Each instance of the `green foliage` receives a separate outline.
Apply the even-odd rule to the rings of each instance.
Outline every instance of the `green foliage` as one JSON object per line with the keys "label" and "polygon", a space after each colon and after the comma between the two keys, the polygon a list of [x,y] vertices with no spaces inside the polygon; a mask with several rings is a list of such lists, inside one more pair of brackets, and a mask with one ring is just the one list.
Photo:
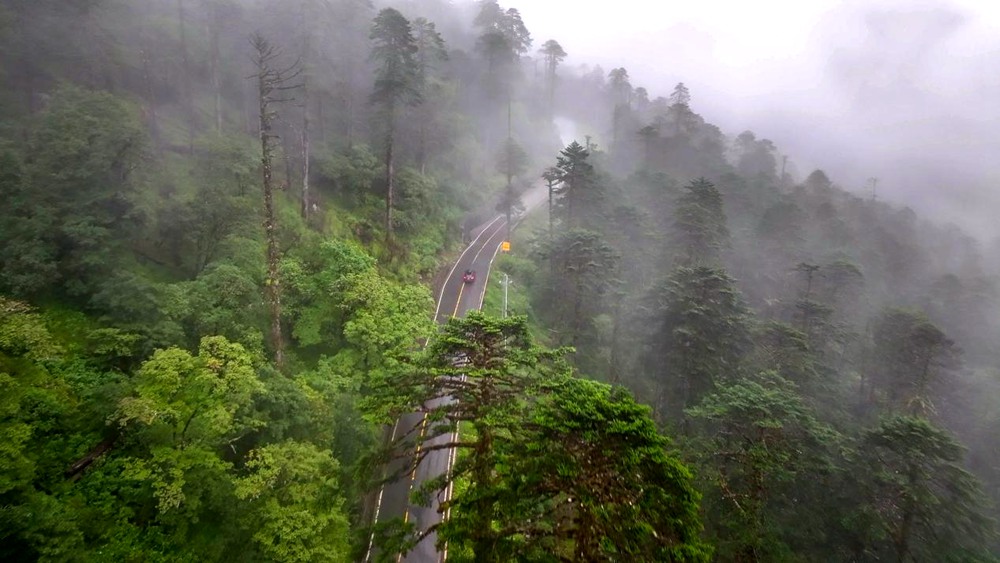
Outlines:
{"label": "green foliage", "polygon": [[524,560],[571,559],[593,561],[641,560],[648,561],[709,561],[712,549],[700,539],[701,525],[698,510],[700,495],[693,487],[691,471],[666,452],[669,442],[658,433],[647,407],[637,404],[625,390],[590,381],[566,378],[551,382],[514,440],[499,446],[498,469],[503,484],[500,492],[502,511],[500,528],[517,532],[509,546]]}
{"label": "green foliage", "polygon": [[337,464],[330,454],[311,445],[289,441],[284,443],[265,446],[250,452],[246,465],[249,474],[236,480],[235,495],[249,506],[245,517],[247,528],[253,530],[253,539],[260,547],[261,554],[266,560],[294,562],[329,561],[347,561],[348,522],[341,509],[343,501],[340,497],[336,478]]}
{"label": "green foliage", "polygon": [[559,42],[553,39],[548,39],[537,52],[544,56],[549,100],[548,105],[548,110],[551,114],[554,110],[554,100],[557,76],[556,74],[558,66],[568,55]]}
{"label": "green foliage", "polygon": [[376,17],[373,23],[370,37],[373,41],[372,58],[378,65],[373,93],[371,97],[373,101],[390,108],[399,103],[416,103],[420,101],[420,87],[417,82],[418,76],[415,55],[418,50],[409,21],[393,8],[383,8]]}
{"label": "green foliage", "polygon": [[[505,253],[498,257],[491,270],[490,278],[491,284],[486,292],[482,311],[491,316],[503,316],[503,287],[500,282],[504,273],[508,274],[510,281],[508,289],[508,314],[527,317],[531,331],[537,341],[541,338],[539,319],[535,318],[534,312],[529,293],[540,281],[541,277],[534,262],[526,257]],[[515,237],[513,244],[528,243]]]}
{"label": "green foliage", "polygon": [[292,333],[302,346],[316,347],[330,356],[331,368],[360,384],[391,368],[418,340],[431,335],[432,325],[428,312],[432,305],[427,290],[417,286],[401,284],[387,280],[376,269],[374,260],[355,244],[336,241],[326,241],[299,258],[286,259],[283,266],[288,296],[286,305],[293,319]]}
{"label": "green foliage", "polygon": [[803,223],[805,219],[801,208],[789,201],[780,201],[764,211],[756,228],[756,235],[770,244],[772,250],[785,251],[793,251],[803,244],[805,236]]}
{"label": "green foliage", "polygon": [[439,187],[433,178],[423,175],[411,168],[403,168],[397,178],[399,191],[398,210],[395,221],[401,233],[416,233],[426,228],[431,220],[439,216],[439,202],[436,196],[439,191]]}
{"label": "green foliage", "polygon": [[878,394],[890,409],[899,410],[918,415],[924,415],[934,411],[935,389],[939,389],[938,380],[951,369],[957,368],[960,352],[949,338],[921,313],[899,309],[890,309],[883,312],[876,322],[873,332],[873,345],[876,359],[871,391]]}
{"label": "green foliage", "polygon": [[59,350],[45,326],[42,318],[33,312],[29,306],[22,302],[0,297],[0,350],[7,356],[18,356],[33,360],[41,360],[56,354]]}
{"label": "green foliage", "polygon": [[817,371],[816,359],[805,334],[786,324],[772,321],[756,328],[753,335],[753,362],[760,371],[773,370],[781,377],[801,389],[806,389],[815,385],[819,375]]}
{"label": "green foliage", "polygon": [[358,203],[363,202],[363,196],[371,190],[380,170],[380,166],[377,158],[366,145],[354,145],[344,153],[338,152],[318,159],[318,168],[322,175],[332,183],[335,192]]}
{"label": "green foliage", "polygon": [[578,143],[574,141],[559,153],[556,165],[551,171],[555,194],[559,196],[553,212],[567,228],[580,228],[599,218],[604,202],[604,189],[599,181],[594,167],[589,161],[590,152]]}
{"label": "green foliage", "polygon": [[529,160],[528,155],[518,143],[512,139],[507,139],[504,144],[503,148],[498,152],[497,158],[496,171],[501,174],[507,175],[511,177],[519,177],[525,173]]}
{"label": "green foliage", "polygon": [[254,372],[251,357],[241,345],[231,343],[221,337],[204,337],[197,356],[176,348],[158,351],[135,373],[135,395],[121,399],[115,421],[123,428],[130,428],[142,442],[150,447],[165,445],[177,447],[218,445],[225,438],[236,434],[252,425],[253,421],[239,420],[237,414],[249,404],[253,394],[263,389]]}
{"label": "green foliage", "polygon": [[[712,537],[716,540],[720,557],[726,560],[794,560],[792,547],[815,551],[823,545],[794,545],[800,541],[794,530],[804,522],[829,527],[832,523],[823,521],[823,488],[831,483],[836,450],[841,440],[837,433],[816,420],[815,415],[790,388],[792,384],[773,373],[763,373],[755,378],[721,385],[698,405],[688,410],[705,440],[696,449],[706,494],[706,504]],[[808,498],[812,506],[803,506],[797,498]],[[816,540],[806,535],[806,542]]]}
{"label": "green foliage", "polygon": [[109,271],[109,264],[118,259],[136,219],[132,211],[137,184],[134,173],[143,155],[145,136],[132,105],[112,95],[66,86],[57,91],[32,132],[27,149],[33,157],[25,166],[18,182],[16,167],[3,178],[4,191],[11,196],[3,213],[2,223],[12,235],[0,252],[0,288],[21,295],[36,295],[55,292],[79,296],[90,293]]}
{"label": "green foliage", "polygon": [[0,433],[3,437],[3,444],[0,448],[0,495],[22,487],[31,481],[34,471],[34,464],[25,451],[25,446],[31,437],[32,427],[21,420],[20,398],[24,391],[11,376],[5,373],[0,373],[0,388],[3,392],[3,399],[0,399],[0,413],[4,421],[0,426]]}
{"label": "green foliage", "polygon": [[864,483],[863,505],[858,532],[876,557],[880,553],[891,554],[898,560],[947,560],[990,561],[983,548],[994,533],[994,524],[983,517],[982,493],[976,480],[962,466],[963,449],[952,436],[922,418],[905,416],[895,416],[886,419],[863,435],[860,462],[871,468]]}
{"label": "green foliage", "polygon": [[[427,498],[432,491],[445,489],[452,480],[469,480],[464,494],[454,497],[450,503],[456,513],[454,517],[440,524],[439,536],[443,541],[466,542],[479,557],[491,557],[501,537],[491,526],[498,508],[490,499],[497,481],[494,471],[496,441],[512,437],[526,400],[533,395],[545,379],[565,371],[565,365],[558,360],[563,353],[541,350],[532,343],[524,317],[494,318],[472,310],[465,318],[452,318],[417,363],[394,371],[375,385],[362,404],[368,415],[386,423],[410,412],[423,412],[426,426],[422,432],[400,431],[398,439],[379,454],[386,460],[419,452],[420,458],[447,447],[457,447],[468,454],[459,455],[449,477],[426,482],[422,492]],[[472,426],[472,437],[457,438],[462,422]],[[393,479],[404,477],[399,474],[387,477]]]}
{"label": "green foliage", "polygon": [[349,362],[362,381],[380,377],[383,373],[393,371],[402,357],[420,341],[429,337],[433,330],[428,313],[433,302],[426,288],[410,285],[397,285],[387,282],[371,270],[344,280],[342,309],[347,313],[342,331],[346,346],[331,359],[345,369],[340,373],[352,373],[344,363]]}
{"label": "green foliage", "polygon": [[259,278],[252,272],[231,263],[215,263],[205,269],[195,280],[172,285],[168,289],[175,303],[179,304],[171,318],[183,326],[186,335],[201,335],[208,334],[224,336],[231,341],[239,343],[250,352],[258,355],[263,354],[263,334],[260,327],[264,312],[260,301]]}
{"label": "green foliage", "polygon": [[744,131],[735,140],[736,149],[739,153],[737,167],[741,174],[749,178],[759,177],[770,178],[775,177],[777,164],[775,156],[776,148],[770,140],[764,139],[758,140],[752,131]]}
{"label": "green foliage", "polygon": [[159,347],[187,344],[187,339],[182,326],[177,320],[183,316],[187,308],[187,296],[176,287],[153,281],[141,272],[124,269],[106,277],[91,297],[91,303],[104,314],[100,320],[111,323],[122,329],[142,336],[141,350],[146,354]]}
{"label": "green foliage", "polygon": [[[452,319],[419,362],[385,380],[365,402],[368,414],[388,420],[408,411],[424,412],[426,429],[419,436],[418,460],[429,452],[455,447],[460,451],[450,474],[426,483],[421,496],[429,503],[430,493],[456,485],[446,508],[451,518],[434,527],[457,561],[467,556],[478,561],[579,559],[595,561],[629,559],[675,561],[708,561],[710,549],[699,540],[698,493],[692,488],[689,470],[665,452],[669,442],[658,434],[647,408],[639,405],[623,390],[570,378],[562,359],[565,350],[547,351],[533,345],[524,317],[499,319],[471,311],[465,319]],[[413,438],[405,430],[383,455],[412,456]]]}
{"label": "green foliage", "polygon": [[[412,407],[411,401],[422,404],[433,397],[454,397],[458,400],[434,407],[441,414],[435,414],[435,420],[449,419],[453,425],[461,421],[475,421],[482,414],[516,408],[515,404],[502,401],[504,397],[514,398],[530,386],[537,385],[540,376],[536,372],[539,362],[553,359],[561,354],[544,351],[534,346],[524,317],[494,318],[471,310],[465,318],[451,318],[417,363],[392,370],[381,380],[376,382],[376,394],[364,400],[365,410],[387,422]],[[443,426],[428,435],[437,435],[449,432],[454,428],[442,422]],[[466,386],[462,380],[462,375],[473,384]]]}
{"label": "green foliage", "polygon": [[703,177],[688,184],[679,199],[674,212],[673,241],[678,248],[677,253],[678,263],[688,266],[702,264],[714,265],[718,263],[721,257],[721,252],[729,245],[729,235],[721,196],[713,184]]}
{"label": "green foliage", "polygon": [[486,91],[492,96],[498,98],[504,87],[504,82],[509,81],[511,71],[519,57],[528,51],[532,43],[531,36],[522,19],[518,10],[514,8],[503,10],[496,1],[480,2],[480,9],[473,23],[482,30],[476,44],[476,50],[487,60]]}
{"label": "green foliage", "polygon": [[665,415],[674,421],[679,420],[683,409],[694,406],[720,382],[738,380],[751,345],[750,320],[749,312],[731,278],[721,269],[703,266],[693,268],[679,267],[669,280],[651,295],[648,316],[643,322],[648,323],[645,360],[646,372],[658,383],[659,395],[656,407],[665,409]]}
{"label": "green foliage", "polygon": [[593,340],[593,320],[599,312],[603,311],[607,293],[617,284],[615,274],[619,261],[619,256],[600,233],[582,229],[574,229],[563,232],[557,239],[547,244],[543,242],[538,252],[550,261],[549,293],[551,300],[544,310],[567,329],[566,334],[559,339],[562,343],[575,346],[584,344]]}
{"label": "green foliage", "polygon": [[[37,420],[35,416],[47,414],[57,416],[61,415],[58,403],[66,398],[67,390],[63,384],[51,375],[44,364],[57,358],[61,351],[47,329],[42,318],[24,304],[0,297],[0,400],[0,496],[29,487],[34,478],[40,454],[32,449],[32,438],[48,429]],[[50,424],[54,421],[46,421],[42,424]]]}
{"label": "green foliage", "polygon": [[336,314],[340,306],[341,298],[340,290],[347,278],[374,271],[375,261],[357,245],[338,241],[325,241],[298,257],[287,257],[282,264],[282,275],[285,282],[287,296],[285,305],[293,319],[292,335],[302,344],[308,346],[335,339],[338,326]]}
{"label": "green foliage", "polygon": [[242,136],[211,136],[200,139],[197,146],[198,157],[192,180],[196,186],[194,192],[184,199],[177,199],[164,206],[158,219],[158,232],[170,249],[172,263],[189,274],[191,278],[197,277],[210,264],[222,256],[226,246],[237,233],[251,231],[256,220],[256,208],[257,200],[251,187],[255,179],[258,164],[257,158]]}
{"label": "green foliage", "polygon": [[77,514],[70,512],[56,497],[61,487],[62,471],[73,459],[81,445],[94,438],[93,428],[104,423],[80,416],[78,392],[87,392],[87,381],[95,388],[101,383],[100,375],[67,358],[67,347],[52,335],[43,317],[24,304],[0,297],[0,505],[0,557],[12,561],[33,560],[70,560],[78,557],[83,545]]}
{"label": "green foliage", "polygon": [[412,21],[412,29],[417,50],[416,56],[418,75],[418,83],[426,89],[428,81],[428,75],[437,67],[449,59],[445,42],[433,23],[422,17],[418,17]]}
{"label": "green foliage", "polygon": [[[19,0],[0,5],[0,294],[31,300],[32,306],[0,296],[0,561],[344,560],[347,538],[365,528],[359,461],[377,448],[380,423],[415,409],[427,410],[429,426],[463,442],[450,525],[452,559],[633,560],[702,559],[692,482],[702,489],[708,534],[722,560],[979,561],[1000,550],[983,511],[999,516],[995,345],[1000,337],[996,247],[866,195],[844,191],[818,169],[798,183],[793,147],[778,147],[747,130],[733,141],[697,113],[684,83],[660,96],[634,82],[624,67],[558,74],[565,52],[556,40],[545,42],[530,73],[531,36],[518,10],[480,2],[472,36],[457,35],[473,14],[440,2],[425,6],[438,25],[418,16],[413,4],[378,12],[368,0],[245,2],[228,0],[135,2]],[[557,193],[548,239],[530,259],[516,253],[497,262],[515,277],[514,306],[546,340],[578,346],[566,356],[535,349],[518,323],[461,325],[435,353],[477,353],[494,360],[459,386],[463,357],[410,357],[433,332],[427,283],[468,226],[493,210],[503,182],[494,172],[499,152],[501,173],[539,175],[523,162],[557,161],[546,176]],[[301,56],[307,89],[276,109],[274,179],[289,362],[281,373],[266,364],[263,341],[264,241],[259,228],[257,126],[244,70],[246,29],[260,29],[284,50],[278,68]],[[626,382],[666,423],[681,422],[680,455],[697,462],[699,481],[683,471],[641,407],[621,391],[567,378],[564,360],[594,378]],[[545,115],[574,120],[575,135],[611,133],[562,148]],[[471,409],[433,410],[421,400],[461,395]],[[502,146],[510,101],[510,129],[527,156]],[[517,206],[516,191],[503,196],[498,209]],[[309,169],[308,203],[299,187]],[[436,479],[418,497],[444,485]]]}

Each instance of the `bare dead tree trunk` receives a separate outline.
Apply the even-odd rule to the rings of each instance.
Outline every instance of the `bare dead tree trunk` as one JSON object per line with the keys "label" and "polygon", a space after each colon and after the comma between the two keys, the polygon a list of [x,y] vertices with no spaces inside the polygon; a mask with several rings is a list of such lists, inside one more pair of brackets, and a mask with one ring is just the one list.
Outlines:
{"label": "bare dead tree trunk", "polygon": [[546,55],[546,69],[548,113],[550,119],[554,118],[554,103],[556,76],[557,61],[554,55]]}
{"label": "bare dead tree trunk", "polygon": [[621,347],[622,305],[623,296],[619,293],[616,297],[612,312],[613,318],[613,322],[608,369],[610,374],[611,384],[616,385],[621,384],[622,366],[624,361]]}
{"label": "bare dead tree trunk", "polygon": [[186,18],[184,6],[184,0],[177,0],[179,36],[182,60],[183,88],[183,94],[188,125],[188,147],[189,153],[193,154],[194,150],[195,120],[195,115],[191,77],[190,64],[188,53],[186,35]]}
{"label": "bare dead tree trunk", "polygon": [[324,97],[321,92],[321,95],[317,96],[317,123],[319,131],[319,137],[322,144],[325,147],[327,143],[327,139],[325,122],[324,103]]}
{"label": "bare dead tree trunk", "polygon": [[258,126],[255,122],[257,120],[255,116],[256,111],[254,109],[250,100],[253,98],[253,85],[247,85],[247,87],[241,89],[241,99],[244,129],[247,134],[253,134]]}
{"label": "bare dead tree trunk", "polygon": [[11,9],[13,16],[11,29],[13,41],[18,45],[17,54],[5,55],[5,59],[9,56],[12,62],[16,60],[20,78],[20,85],[22,89],[24,108],[29,115],[36,113],[35,97],[34,71],[29,56],[30,49],[25,29],[27,16],[24,12],[26,8],[15,3]]}
{"label": "bare dead tree trunk", "polygon": [[355,107],[354,96],[352,90],[352,83],[348,82],[346,86],[345,100],[346,104],[346,126],[347,146],[350,150],[353,147],[355,132],[355,114],[354,116]]}
{"label": "bare dead tree trunk", "polygon": [[513,138],[512,140],[511,94],[509,85],[508,84],[507,95],[507,139],[505,148],[506,154],[506,211],[505,215],[506,225],[506,231],[505,240],[510,241],[513,194],[512,186],[513,168]]}
{"label": "bare dead tree trunk", "polygon": [[386,135],[386,211],[385,215],[386,227],[386,242],[387,246],[391,246],[393,238],[393,221],[392,214],[394,202],[394,184],[395,180],[394,167],[394,122],[395,112],[394,104],[390,104],[387,110]]}
{"label": "bare dead tree trunk", "polygon": [[67,479],[74,480],[79,479],[84,471],[98,459],[112,449],[119,436],[117,432],[103,440],[80,459],[76,461],[64,471],[64,475]]}
{"label": "bare dead tree trunk", "polygon": [[310,125],[309,112],[309,59],[311,43],[311,37],[308,31],[308,24],[305,4],[303,4],[302,23],[305,36],[301,62],[303,71],[302,92],[303,104],[301,139],[302,177],[301,214],[303,219],[308,220],[310,211],[310,134],[309,129]]}
{"label": "bare dead tree trunk", "polygon": [[210,1],[209,8],[209,14],[207,20],[208,32],[210,40],[210,69],[214,98],[214,119],[216,132],[221,134],[223,127],[222,102],[220,72],[219,66],[220,52],[219,42],[220,24],[220,17],[218,5],[214,1]]}
{"label": "bare dead tree trunk", "polygon": [[284,367],[284,344],[281,325],[281,290],[279,270],[280,257],[277,240],[277,227],[274,210],[272,168],[273,147],[272,140],[278,137],[272,133],[272,123],[275,113],[270,107],[272,103],[289,100],[274,98],[277,92],[293,89],[295,86],[288,83],[300,74],[296,64],[283,70],[277,70],[272,66],[280,55],[277,49],[258,33],[251,38],[251,43],[255,51],[256,74],[259,98],[259,131],[261,147],[262,180],[264,196],[264,225],[267,247],[266,257],[267,265],[267,275],[265,283],[266,296],[270,317],[270,341],[274,351],[275,363],[279,370]]}
{"label": "bare dead tree trunk", "polygon": [[276,364],[280,367],[283,362],[283,341],[281,326],[280,280],[278,270],[279,255],[276,238],[276,225],[273,198],[272,173],[272,149],[270,145],[270,117],[267,98],[264,94],[266,82],[263,75],[259,83],[261,90],[260,117],[260,135],[262,151],[262,171],[265,213],[264,225],[267,242],[267,271],[266,288],[271,320],[270,333]]}
{"label": "bare dead tree trunk", "polygon": [[421,120],[418,137],[418,145],[416,157],[417,165],[422,175],[425,174],[426,162],[426,147],[427,139],[425,116],[422,115],[418,118]]}
{"label": "bare dead tree trunk", "polygon": [[282,158],[285,170],[285,180],[282,186],[282,190],[287,190],[292,186],[294,179],[294,175],[292,163],[292,154],[290,148],[290,143],[286,137],[281,137]]}
{"label": "bare dead tree trunk", "polygon": [[142,48],[140,52],[142,65],[143,78],[146,88],[146,101],[148,108],[147,112],[150,135],[154,148],[158,150],[160,145],[160,134],[157,110],[157,102],[156,91],[153,83],[149,53],[148,41],[144,40]]}
{"label": "bare dead tree trunk", "polygon": [[303,120],[301,136],[302,166],[302,181],[301,212],[303,219],[308,220],[310,211],[310,141],[309,128],[310,124],[309,115],[308,75],[306,75],[303,82]]}
{"label": "bare dead tree trunk", "polygon": [[357,132],[356,127],[357,113],[358,111],[354,85],[356,81],[357,67],[355,60],[361,58],[354,46],[349,45],[345,54],[343,74],[345,78],[344,84],[343,82],[346,122],[346,131],[347,149],[353,148]]}
{"label": "bare dead tree trunk", "polygon": [[549,181],[547,185],[548,189],[548,232],[550,245],[552,244],[554,231],[553,224],[553,196],[554,182]]}

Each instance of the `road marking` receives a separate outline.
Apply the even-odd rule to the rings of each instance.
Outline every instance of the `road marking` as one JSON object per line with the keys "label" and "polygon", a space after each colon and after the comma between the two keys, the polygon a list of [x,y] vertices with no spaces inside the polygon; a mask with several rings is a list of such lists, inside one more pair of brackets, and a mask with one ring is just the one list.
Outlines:
{"label": "road marking", "polygon": [[[457,457],[457,448],[450,448],[447,467],[448,481],[448,486],[446,490],[444,502],[446,503],[450,501],[453,494],[454,482],[451,478],[451,474]],[[484,305],[485,293],[493,263],[497,255],[502,244],[497,245],[489,265],[480,298],[479,309],[481,311]],[[449,544],[445,543],[438,563],[443,563],[447,560],[448,552],[448,545]],[[451,436],[453,442],[457,442],[459,438],[458,426],[456,429]],[[526,210],[525,215],[539,205],[542,200],[540,200]],[[450,519],[450,506],[445,510],[444,520]],[[479,255],[489,244],[483,246],[477,253],[472,262],[478,259]],[[512,229],[519,225],[523,217],[521,217],[513,224]],[[495,236],[496,232],[488,239],[487,243]],[[467,376],[463,374],[463,382]]]}
{"label": "road marking", "polygon": [[[448,487],[446,488],[444,502],[449,503],[453,495],[454,483],[452,476],[452,472],[457,456],[457,447],[449,449],[449,454],[446,473],[448,481]],[[439,563],[443,563],[447,560],[448,552],[448,545],[446,541],[439,559]],[[459,428],[456,424],[456,429],[451,435],[451,439],[453,443],[457,443],[459,438]],[[451,506],[446,509],[443,519],[445,521],[450,519]],[[463,383],[466,379],[464,373],[462,377]]]}
{"label": "road marking", "polygon": [[455,262],[446,279],[440,291],[434,317],[436,323],[440,308],[443,300],[444,292],[448,285],[458,265],[462,260],[467,252],[474,246],[479,239],[496,221],[500,220],[504,217],[499,215],[495,218],[482,229],[475,239],[468,245]]}
{"label": "road marking", "polygon": [[[503,215],[498,215],[484,227],[463,251],[453,265],[440,290],[434,316],[434,321],[437,322],[445,291],[454,274],[455,270],[466,254],[495,223],[503,219]],[[380,488],[376,503],[373,524],[377,524],[385,489],[384,483]],[[369,563],[372,554],[375,534],[373,529],[370,539],[368,549],[366,553],[364,561]],[[397,419],[389,442],[394,441],[400,421]],[[404,515],[404,520],[408,517],[409,511],[409,505],[407,500],[407,509]],[[461,303],[461,295],[464,288],[464,283],[461,287],[458,302]],[[425,413],[422,424],[426,423],[427,416]],[[407,499],[412,487],[412,477],[411,482],[408,492]],[[397,560],[401,559],[401,553]]]}
{"label": "road marking", "polygon": [[[505,221],[494,231],[486,241],[486,243],[477,251],[472,260],[473,266],[479,258],[483,250],[489,246],[494,237],[502,231],[505,225]],[[465,286],[464,279],[455,305],[455,308],[451,317],[458,317],[458,310],[461,305]],[[488,230],[497,220],[493,220],[480,234],[480,236]],[[488,272],[484,282],[482,281],[484,288],[488,282]],[[481,302],[479,308],[481,311]],[[496,254],[494,252],[494,259]],[[501,217],[496,218],[500,219]]]}
{"label": "road marking", "polygon": [[[448,486],[446,490],[444,503],[450,502],[453,492],[454,486],[454,482],[451,478],[451,474],[457,457],[457,448],[450,448],[447,468],[448,480]],[[485,291],[488,284],[489,276],[493,264],[501,245],[498,244],[488,267],[487,273],[480,298],[479,310],[481,311],[484,303]],[[511,229],[516,228],[527,214],[541,203],[544,199],[539,199],[535,204],[529,207],[522,216],[512,225]],[[439,563],[443,563],[447,560],[448,552],[448,545],[446,541],[439,559]],[[455,430],[452,434],[452,441],[457,443],[459,436],[459,429],[457,425]],[[447,520],[450,516],[450,507],[445,511],[444,520]],[[476,255],[473,261],[478,258],[479,254],[488,245],[484,245]],[[463,374],[463,382],[467,376]],[[493,238],[494,234],[487,242]]]}
{"label": "road marking", "polygon": [[[421,429],[415,454],[414,463],[411,473],[411,477],[410,484],[408,488],[408,492],[412,492],[414,482],[415,482],[417,471],[419,464],[418,460],[422,447],[422,440],[426,433],[427,419],[427,414],[425,413],[421,423]],[[410,513],[409,501],[404,516],[404,524],[408,522]]]}
{"label": "road marking", "polygon": [[457,298],[455,308],[452,314],[452,317],[457,317],[459,308],[462,301],[462,297],[464,292],[465,282],[464,284],[464,280],[462,286],[460,286],[460,290]]}
{"label": "road marking", "polygon": [[[481,294],[480,299],[479,309],[482,310],[485,298],[485,294],[488,284],[489,277],[492,267],[494,261],[499,252],[501,244],[497,244],[492,257],[489,264],[486,275],[486,282],[484,282],[483,287]],[[487,247],[484,245],[480,252]],[[490,243],[487,241],[487,245]]]}
{"label": "road marking", "polygon": [[489,242],[498,234],[503,231],[506,224],[504,221],[500,226],[487,240],[486,244],[483,245],[476,254],[473,259],[473,264],[477,261],[481,253],[489,246]]}
{"label": "road marking", "polygon": [[[383,495],[385,487],[383,485],[380,489],[377,500],[374,516],[374,523],[377,524]],[[373,529],[371,536],[368,549],[366,554],[365,561],[369,561],[373,547],[374,537],[375,533]],[[395,422],[391,436],[390,443],[394,441],[399,425],[399,419]]]}
{"label": "road marking", "polygon": [[[463,251],[453,265],[442,286],[438,297],[434,317],[435,323],[437,321],[443,301],[444,294],[455,272],[465,255],[494,224],[505,217],[498,215],[484,227]],[[480,298],[479,310],[482,310],[483,302],[491,268],[501,245],[498,244],[491,259],[483,289]],[[373,523],[377,524],[384,492],[385,484],[380,489],[377,499]],[[448,474],[452,471],[457,455],[457,449],[453,448],[449,451],[448,466]],[[473,259],[474,263],[491,240],[501,231],[502,227],[490,235],[485,245],[479,249]],[[373,548],[374,537],[375,533],[373,529],[364,562],[370,561]],[[446,502],[450,501],[453,490],[453,484],[449,479],[449,486],[446,492]],[[457,311],[464,289],[464,282],[460,289],[454,316],[457,316]],[[392,432],[391,441],[394,441],[399,424],[398,418]],[[445,543],[442,555],[441,561],[447,560],[448,547]],[[525,215],[535,207],[540,204],[542,200],[526,209]],[[459,432],[455,429],[453,441],[457,441]],[[450,508],[446,511],[445,518],[450,517]],[[409,512],[409,503],[404,518],[408,518]],[[412,492],[413,475],[411,475],[411,483],[409,489]],[[427,414],[425,413],[422,424],[426,424]],[[519,218],[512,227],[516,227],[522,218]],[[401,560],[403,554],[398,554],[397,561]],[[421,436],[425,432],[422,427]]]}
{"label": "road marking", "polygon": [[[449,453],[447,468],[448,479],[449,483],[445,493],[444,503],[450,502],[453,492],[454,482],[451,478],[451,474],[457,457],[457,448],[450,448]],[[482,311],[484,303],[486,289],[488,285],[489,276],[494,262],[502,244],[501,241],[495,248],[487,270],[485,279],[480,297],[478,309]],[[502,230],[501,226],[487,241],[474,258],[473,263],[477,259],[479,255],[490,243],[494,236]],[[448,545],[449,544],[445,543],[438,563],[443,563],[447,560],[448,552]],[[459,436],[458,426],[452,434],[452,441],[457,443]],[[446,520],[450,517],[450,507],[447,508],[443,519]],[[463,373],[463,382],[467,378]]]}

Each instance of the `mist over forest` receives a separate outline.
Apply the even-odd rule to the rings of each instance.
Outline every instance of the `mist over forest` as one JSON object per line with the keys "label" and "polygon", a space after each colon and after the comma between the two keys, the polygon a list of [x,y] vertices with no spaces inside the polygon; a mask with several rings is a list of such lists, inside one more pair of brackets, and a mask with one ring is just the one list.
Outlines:
{"label": "mist over forest", "polygon": [[[607,67],[627,61],[630,72],[652,90],[668,91],[679,80],[698,92],[703,114],[727,131],[753,130],[775,141],[794,161],[801,176],[818,167],[835,177],[841,185],[853,192],[865,192],[869,177],[880,177],[879,196],[942,221],[952,222],[993,244],[998,234],[990,212],[998,203],[991,188],[1000,172],[991,155],[998,149],[994,126],[1000,115],[994,101],[1000,93],[998,79],[981,70],[997,66],[999,14],[994,6],[973,0],[845,2],[773,3],[763,6],[714,2],[659,7],[627,0],[617,5],[620,12],[645,14],[640,20],[619,26],[604,24],[601,4],[570,7],[571,2],[552,1],[524,6],[522,10],[542,33],[557,33],[561,13],[573,8],[576,25],[563,28],[560,38],[570,53],[567,65],[599,63]],[[721,10],[730,17],[717,18]]]}
{"label": "mist over forest", "polygon": [[722,21],[710,4],[655,8],[627,0],[619,6],[443,0],[0,0],[0,558],[4,561],[825,561],[1000,562],[1000,234],[994,222],[999,81],[984,71],[997,63],[994,10],[969,3],[856,2],[785,6],[785,20],[756,5],[739,5]]}

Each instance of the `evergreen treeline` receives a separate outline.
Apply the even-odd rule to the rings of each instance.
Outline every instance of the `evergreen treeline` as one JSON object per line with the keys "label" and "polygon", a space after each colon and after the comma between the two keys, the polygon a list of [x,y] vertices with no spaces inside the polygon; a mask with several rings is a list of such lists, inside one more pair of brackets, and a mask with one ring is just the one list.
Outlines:
{"label": "evergreen treeline", "polygon": [[995,560],[1000,451],[994,438],[1000,411],[1000,381],[994,344],[1000,337],[996,269],[983,259],[977,242],[956,228],[941,228],[909,211],[843,191],[820,170],[796,180],[772,143],[748,131],[730,139],[692,110],[688,88],[679,83],[669,97],[650,100],[644,88],[632,86],[623,67],[603,74],[599,67],[576,78],[571,99],[585,99],[573,115],[608,143],[566,146],[544,175],[553,196],[548,225],[536,229],[532,261],[512,259],[500,266],[525,286],[550,344],[574,346],[573,363],[583,373],[629,387],[679,443],[681,454],[695,472],[706,532],[720,561],[944,561]]}
{"label": "evergreen treeline", "polygon": [[[0,403],[0,557],[5,561],[342,561],[362,559],[374,537],[380,559],[410,548],[421,533],[401,520],[372,526],[375,491],[396,459],[428,454],[435,438],[458,450],[453,472],[415,492],[415,503],[448,488],[447,519],[435,530],[454,561],[611,561],[958,561],[989,560],[998,547],[991,515],[1000,480],[1000,454],[992,437],[1000,424],[995,277],[970,237],[837,188],[821,170],[797,180],[770,143],[747,131],[731,139],[692,110],[692,96],[682,83],[666,98],[631,85],[626,69],[567,69],[559,42],[534,38],[516,9],[488,1],[467,4],[422,0],[391,7],[364,0],[86,0],[6,0],[0,3]],[[515,217],[525,188],[547,184],[550,206],[526,253],[500,261],[531,294],[529,315],[500,319],[478,314],[435,328],[431,291],[471,228],[497,212]],[[427,432],[390,442],[382,430],[401,413],[427,411]],[[554,117],[570,118],[593,135],[560,149]]]}

